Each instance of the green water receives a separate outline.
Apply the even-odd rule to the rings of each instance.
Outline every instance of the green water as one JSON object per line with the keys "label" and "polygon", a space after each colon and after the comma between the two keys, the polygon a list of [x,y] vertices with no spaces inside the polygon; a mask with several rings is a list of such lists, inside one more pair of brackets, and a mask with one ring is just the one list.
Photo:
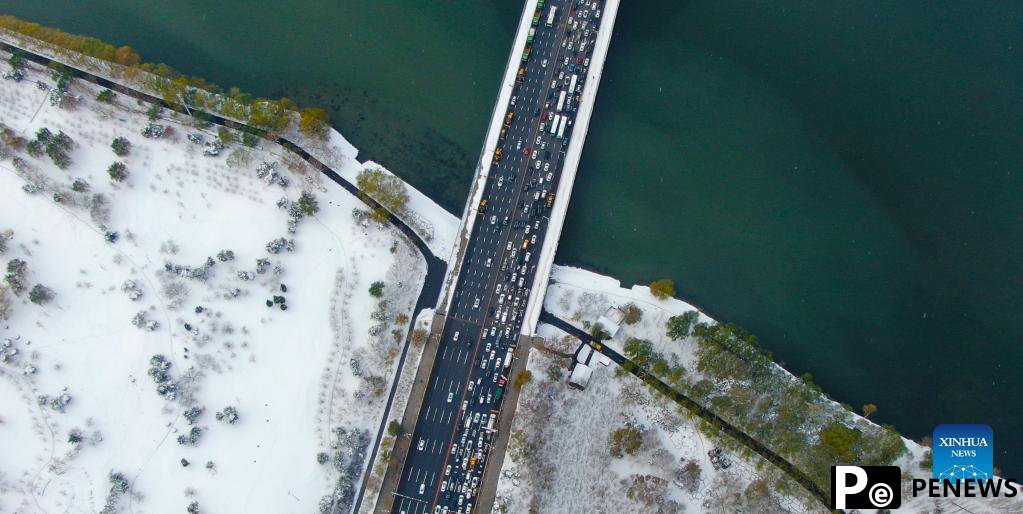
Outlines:
{"label": "green water", "polygon": [[[1023,470],[1023,417],[1020,413],[1023,299],[1023,125],[1021,4],[990,2],[688,1],[632,2],[620,15],[557,260],[587,266],[635,283],[673,277],[681,294],[714,315],[747,326],[793,372],[809,371],[836,399],[856,405],[877,403],[877,418],[916,438],[943,422],[989,422],[996,432],[996,464],[1011,472]],[[368,157],[384,163],[456,213],[461,210],[521,4],[490,1],[418,2],[297,1],[257,8],[238,0],[213,3],[169,0],[29,3],[0,0],[0,11],[138,48],[147,60],[164,61],[188,73],[264,95],[287,95],[301,102],[331,107],[336,126]]]}

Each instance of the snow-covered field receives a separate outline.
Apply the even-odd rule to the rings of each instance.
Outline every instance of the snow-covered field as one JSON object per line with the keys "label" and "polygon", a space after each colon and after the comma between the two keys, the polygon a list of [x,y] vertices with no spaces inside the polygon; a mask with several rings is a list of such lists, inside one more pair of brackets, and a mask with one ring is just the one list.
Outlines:
{"label": "snow-covered field", "polygon": [[[426,270],[420,255],[395,231],[354,215],[362,203],[267,142],[255,150],[231,143],[215,158],[185,136],[198,133],[209,143],[216,133],[192,128],[187,117],[155,121],[169,130],[158,140],[142,137],[147,106],[119,95],[111,106],[94,100],[100,88],[75,80],[70,91],[83,97],[70,108],[53,107],[35,81],[53,84],[48,71],[35,70],[23,81],[0,80],[0,124],[30,141],[41,127],[71,136],[70,165],[61,171],[46,157],[9,149],[0,163],[0,230],[12,230],[0,262],[24,261],[26,291],[14,297],[2,333],[4,363],[0,367],[0,512],[99,512],[109,503],[113,512],[182,512],[194,501],[203,512],[314,512],[345,474],[355,486],[366,464],[361,454],[373,445],[395,363]],[[298,216],[291,208],[304,190],[319,200],[316,214]],[[53,298],[38,305],[27,300],[36,283],[50,288]],[[125,163],[128,176],[122,183],[108,177],[107,168],[116,161]],[[119,158],[110,147],[115,136],[130,141],[130,153]],[[277,166],[259,178],[256,172],[263,162]],[[370,285],[382,281],[380,297],[370,296]]]}
{"label": "snow-covered field", "polygon": [[[757,456],[745,456],[721,447],[716,435],[708,436],[690,414],[651,390],[633,375],[614,372],[615,364],[606,367],[592,358],[593,374],[584,392],[567,386],[569,359],[555,353],[573,353],[580,342],[556,328],[541,323],[537,334],[547,338],[546,351],[532,350],[528,366],[534,378],[520,396],[509,449],[499,483],[497,507],[506,512],[524,512],[535,507],[541,512],[735,512],[818,512],[827,510],[796,486],[790,492],[776,489],[781,472]],[[604,316],[609,307],[621,307],[634,302],[642,311],[642,318],[633,325],[622,324],[620,332],[604,343],[622,353],[624,342],[631,336],[651,341],[655,351],[672,356],[695,376],[695,340],[691,337],[675,342],[665,335],[667,318],[697,309],[678,299],[657,300],[645,285],[624,289],[617,280],[580,269],[555,266],[545,300],[545,310],[585,330]],[[904,481],[902,512],[959,512],[961,507],[971,512],[1023,512],[1023,503],[1017,498],[936,500],[912,497]],[[635,455],[611,456],[609,438],[613,432],[628,425],[642,432],[642,447]],[[927,448],[913,441],[902,439],[908,451],[895,464],[915,478],[930,478],[930,468],[920,466]],[[717,448],[728,466],[715,465],[708,452]],[[870,423],[859,416],[848,413],[858,423]],[[701,313],[700,321],[712,323],[712,319]],[[836,411],[842,408],[825,399]]]}

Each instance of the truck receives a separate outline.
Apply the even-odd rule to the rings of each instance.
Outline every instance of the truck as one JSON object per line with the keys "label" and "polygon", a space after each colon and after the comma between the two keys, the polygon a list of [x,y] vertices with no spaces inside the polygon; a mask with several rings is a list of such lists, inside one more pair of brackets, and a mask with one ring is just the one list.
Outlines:
{"label": "truck", "polygon": [[495,164],[500,162],[501,159],[503,155],[503,150],[499,148],[495,150],[493,160]]}
{"label": "truck", "polygon": [[541,9],[537,8],[535,12],[531,23],[532,26],[535,27],[537,26],[540,20],[541,16]]}
{"label": "truck", "polygon": [[570,85],[568,90],[568,94],[570,95],[574,95],[575,93],[577,82],[578,76],[577,74],[573,74],[571,78]]}
{"label": "truck", "polygon": [[555,115],[555,116],[551,124],[550,131],[550,132],[553,136],[556,133],[558,125],[562,117],[561,115]]}
{"label": "truck", "polygon": [[513,351],[514,350],[510,348],[507,352],[505,359],[504,365],[506,373],[510,367],[512,359]]}
{"label": "truck", "polygon": [[492,413],[491,412],[486,428],[486,430],[493,432],[494,430],[494,425],[496,421],[496,415]]}
{"label": "truck", "polygon": [[565,128],[567,124],[568,119],[568,115],[562,117],[561,122],[558,129],[557,136],[559,138],[564,138]]}
{"label": "truck", "polygon": [[530,53],[531,53],[531,46],[527,45],[524,50],[522,54],[521,61],[524,62],[528,61]]}
{"label": "truck", "polygon": [[556,110],[560,112],[563,111],[564,105],[565,105],[566,95],[566,91],[562,90],[560,93],[558,103],[557,101],[557,106]]}
{"label": "truck", "polygon": [[535,33],[536,31],[535,27],[531,27],[529,30],[527,37],[526,42],[530,44],[533,43],[535,37]]}
{"label": "truck", "polygon": [[546,24],[549,27],[553,27],[555,18],[556,18],[557,8],[556,6],[552,6],[547,19]]}
{"label": "truck", "polygon": [[506,128],[510,128],[512,121],[514,117],[514,113],[515,112],[511,111],[507,113],[503,126]]}

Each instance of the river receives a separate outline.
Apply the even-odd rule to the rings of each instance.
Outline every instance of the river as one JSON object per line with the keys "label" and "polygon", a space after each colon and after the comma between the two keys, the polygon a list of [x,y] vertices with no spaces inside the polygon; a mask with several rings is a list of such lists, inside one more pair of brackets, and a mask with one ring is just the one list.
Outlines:
{"label": "river", "polygon": [[[1023,121],[1021,4],[908,0],[887,2],[696,0],[683,2],[659,0],[629,4],[620,14],[557,261],[594,268],[630,283],[673,277],[681,295],[717,317],[744,325],[795,374],[807,372],[840,402],[877,404],[876,418],[917,439],[941,422],[991,423],[996,435],[996,465],[1009,472],[1023,472],[1023,422],[1018,395],[1023,389],[1023,328]],[[119,0],[27,2],[0,0],[0,11],[139,49],[144,58],[259,95],[286,95],[302,103],[330,107],[335,126],[369,157],[385,164],[451,210],[460,213],[521,6],[513,1],[385,2],[302,0],[258,6],[246,1]]]}

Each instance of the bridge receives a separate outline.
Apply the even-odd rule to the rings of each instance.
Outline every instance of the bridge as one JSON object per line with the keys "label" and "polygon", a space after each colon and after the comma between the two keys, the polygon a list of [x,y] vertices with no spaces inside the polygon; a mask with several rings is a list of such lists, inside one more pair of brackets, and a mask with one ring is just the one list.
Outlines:
{"label": "bridge", "polygon": [[513,381],[522,367],[542,310],[543,298],[568,205],[620,0],[526,0],[467,202],[434,319],[431,338],[416,380],[424,385],[421,398],[413,393],[406,411],[407,444],[397,445],[374,511],[407,514],[482,511],[480,503],[491,503],[507,439],[498,436],[509,427],[517,393]]}

